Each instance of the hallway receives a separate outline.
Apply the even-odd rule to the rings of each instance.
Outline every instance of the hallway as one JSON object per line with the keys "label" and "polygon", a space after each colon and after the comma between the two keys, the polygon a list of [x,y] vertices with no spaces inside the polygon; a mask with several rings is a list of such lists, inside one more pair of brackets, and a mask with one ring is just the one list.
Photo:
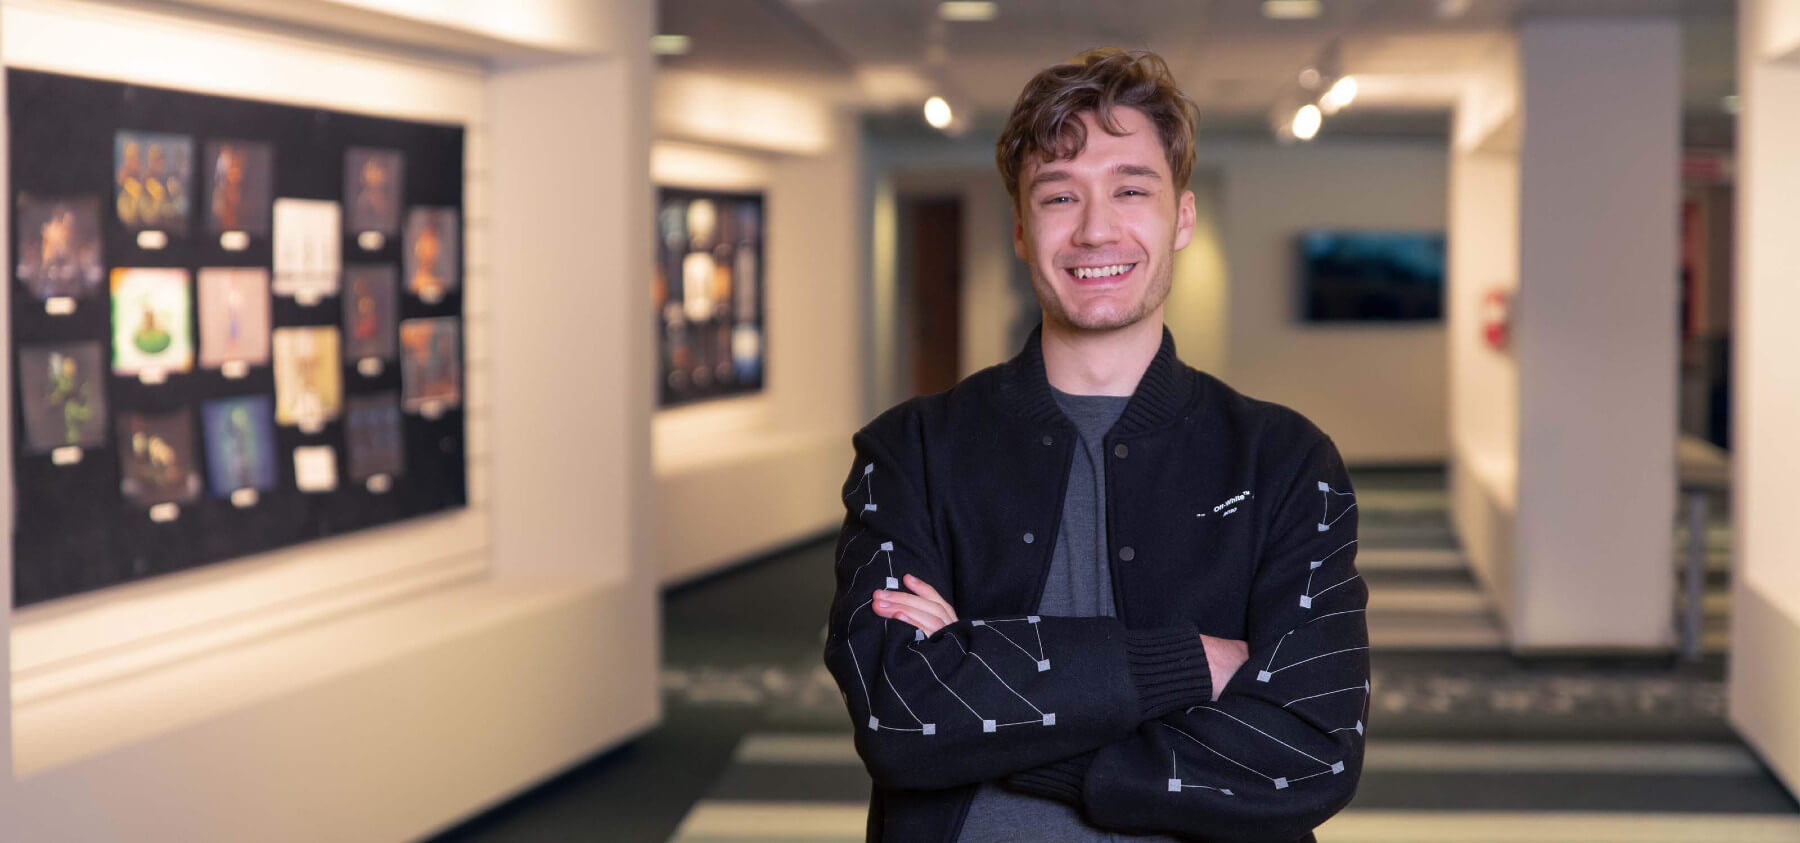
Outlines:
{"label": "hallway", "polygon": [[[1370,628],[1375,647],[1370,743],[1359,793],[1352,807],[1321,830],[1322,841],[1800,841],[1800,809],[1726,725],[1720,635],[1703,661],[1583,659],[1517,660],[1501,650],[1499,628],[1461,560],[1447,524],[1440,471],[1356,471],[1362,513],[1360,567],[1372,585]],[[831,543],[821,540],[673,592],[665,601],[665,726],[629,744],[439,838],[444,843],[539,840],[676,840],[685,843],[860,840],[868,782],[852,748],[839,695],[819,664],[820,623],[830,596]]]}

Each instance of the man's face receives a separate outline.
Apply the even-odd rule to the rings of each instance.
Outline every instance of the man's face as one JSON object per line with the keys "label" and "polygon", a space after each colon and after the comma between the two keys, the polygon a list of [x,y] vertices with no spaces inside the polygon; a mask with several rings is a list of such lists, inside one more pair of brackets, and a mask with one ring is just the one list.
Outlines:
{"label": "man's face", "polygon": [[1015,213],[1014,245],[1016,254],[1030,266],[1035,289],[1047,321],[1079,331],[1103,332],[1123,328],[1158,314],[1170,289],[1173,252],[1185,247],[1191,239],[1195,216],[1193,194],[1174,182],[1154,124],[1136,108],[1120,107],[1113,111],[1114,120],[1126,133],[1118,137],[1105,132],[1091,111],[1077,115],[1087,130],[1085,148],[1073,159],[1042,163],[1032,156],[1020,174],[1020,206]]}

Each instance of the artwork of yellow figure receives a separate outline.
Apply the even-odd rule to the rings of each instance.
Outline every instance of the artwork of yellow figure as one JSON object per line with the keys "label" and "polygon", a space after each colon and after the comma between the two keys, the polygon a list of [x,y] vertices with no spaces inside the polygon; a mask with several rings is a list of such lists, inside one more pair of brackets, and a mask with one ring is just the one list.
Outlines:
{"label": "artwork of yellow figure", "polygon": [[189,210],[189,188],[193,163],[193,141],[189,136],[131,131],[121,131],[115,134],[115,202],[119,220],[129,231],[161,230],[184,235],[187,231]]}
{"label": "artwork of yellow figure", "polygon": [[334,327],[275,328],[273,340],[277,424],[312,427],[337,418],[341,414],[343,402],[342,375],[339,351],[339,330]]}

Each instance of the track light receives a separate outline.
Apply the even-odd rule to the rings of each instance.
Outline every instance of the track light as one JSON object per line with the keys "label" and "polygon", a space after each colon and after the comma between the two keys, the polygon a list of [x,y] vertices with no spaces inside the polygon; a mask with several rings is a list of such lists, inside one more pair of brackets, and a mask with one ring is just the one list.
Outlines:
{"label": "track light", "polygon": [[1321,108],[1325,114],[1334,114],[1351,104],[1356,97],[1358,90],[1357,82],[1353,76],[1345,76],[1338,79],[1323,96],[1320,101]]}
{"label": "track light", "polygon": [[943,97],[934,95],[925,102],[923,110],[924,116],[928,124],[935,128],[942,130],[950,126],[953,119],[952,109],[948,103]]}
{"label": "track light", "polygon": [[1294,136],[1299,140],[1308,141],[1315,137],[1322,124],[1322,116],[1320,108],[1316,105],[1308,103],[1300,108],[1294,116],[1291,127]]}

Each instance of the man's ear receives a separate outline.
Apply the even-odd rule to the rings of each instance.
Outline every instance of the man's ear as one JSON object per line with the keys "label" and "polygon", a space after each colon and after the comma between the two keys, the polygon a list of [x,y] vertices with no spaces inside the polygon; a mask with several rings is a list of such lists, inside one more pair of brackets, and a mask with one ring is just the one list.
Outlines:
{"label": "man's ear", "polygon": [[1014,220],[1013,233],[1013,246],[1016,257],[1029,264],[1031,260],[1026,247],[1024,229],[1020,216],[1016,207],[1013,213]]}
{"label": "man's ear", "polygon": [[1184,249],[1191,242],[1194,228],[1196,224],[1195,196],[1191,190],[1183,190],[1178,198],[1176,228],[1173,249],[1178,250]]}

